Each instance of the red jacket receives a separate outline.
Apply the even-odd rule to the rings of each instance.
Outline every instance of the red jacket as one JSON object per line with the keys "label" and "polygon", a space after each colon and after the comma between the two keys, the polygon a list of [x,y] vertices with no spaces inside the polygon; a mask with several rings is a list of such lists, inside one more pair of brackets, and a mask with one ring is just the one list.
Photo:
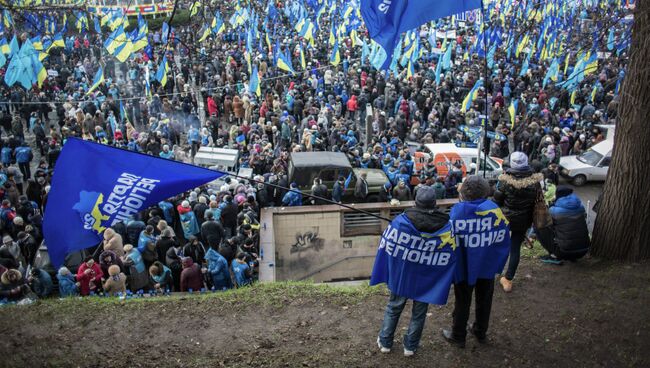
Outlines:
{"label": "red jacket", "polygon": [[[93,281],[96,288],[101,286],[101,280],[103,276],[103,273],[100,266],[96,263],[94,263],[89,274],[85,274],[85,270],[88,269],[86,263],[82,263],[78,270],[76,278],[80,285],[80,295],[85,296],[89,295],[91,290],[90,286],[90,282]],[[95,289],[93,287],[93,292]]]}
{"label": "red jacket", "polygon": [[354,95],[348,100],[347,105],[347,110],[353,112],[355,112],[358,108],[357,98],[356,95]]}
{"label": "red jacket", "polygon": [[207,104],[208,112],[210,116],[217,116],[218,108],[217,104],[212,97],[208,97],[207,100]]}
{"label": "red jacket", "polygon": [[191,289],[194,291],[199,291],[203,286],[203,276],[199,265],[193,263],[192,259],[188,257],[182,259],[183,269],[180,276],[180,291],[185,292]]}

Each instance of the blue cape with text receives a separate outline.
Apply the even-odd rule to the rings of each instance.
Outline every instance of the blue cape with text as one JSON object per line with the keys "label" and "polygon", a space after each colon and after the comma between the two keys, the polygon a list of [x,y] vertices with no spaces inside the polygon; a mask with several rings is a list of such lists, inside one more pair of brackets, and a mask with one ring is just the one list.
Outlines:
{"label": "blue cape with text", "polygon": [[441,305],[446,304],[450,286],[453,280],[457,255],[457,251],[450,223],[434,234],[419,232],[410,221],[404,213],[395,218],[382,234],[370,281],[370,285],[386,283],[390,291],[395,294],[422,302]]}
{"label": "blue cape with text", "polygon": [[52,264],[57,268],[63,264],[67,253],[96,245],[103,239],[102,234],[105,229],[163,200],[216,179],[226,174],[186,164],[136,153],[70,137],[64,146],[56,163],[44,217],[43,232]]}
{"label": "blue cape with text", "polygon": [[495,275],[501,273],[509,254],[510,246],[510,234],[508,221],[499,207],[493,201],[481,199],[469,202],[461,202],[453,206],[450,213],[450,218],[457,245],[460,251],[459,258],[456,269],[455,282],[467,281],[470,285],[476,284],[476,278],[493,279]]}

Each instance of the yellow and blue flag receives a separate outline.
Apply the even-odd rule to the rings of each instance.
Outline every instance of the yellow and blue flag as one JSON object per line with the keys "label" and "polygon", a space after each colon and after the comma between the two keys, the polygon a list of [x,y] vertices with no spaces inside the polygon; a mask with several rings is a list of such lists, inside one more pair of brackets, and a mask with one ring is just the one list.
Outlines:
{"label": "yellow and blue flag", "polygon": [[[156,157],[136,153],[75,138],[68,138],[56,163],[43,224],[44,236],[48,245],[48,252],[53,265],[57,268],[63,264],[66,254],[93,246],[100,242],[106,229],[130,218],[137,213],[163,200],[221,177],[224,173]],[[124,200],[114,201],[108,199],[118,196]]]}
{"label": "yellow and blue flag", "polygon": [[158,68],[156,75],[156,79],[163,87],[166,85],[168,77],[168,73],[169,67],[166,56],[164,56]]}
{"label": "yellow and blue flag", "polygon": [[334,45],[332,52],[329,59],[330,63],[335,66],[338,66],[341,60],[339,49],[339,45],[338,40],[337,40]]}
{"label": "yellow and blue flag", "polygon": [[258,70],[257,65],[254,65],[252,71],[249,84],[249,92],[254,93],[260,98],[261,94],[260,79]]}
{"label": "yellow and blue flag", "polygon": [[479,79],[475,84],[471,90],[469,92],[463,101],[461,107],[461,111],[466,112],[471,108],[473,100],[477,97],[479,89],[483,86],[483,80]]}
{"label": "yellow and blue flag", "polygon": [[103,72],[103,67],[100,66],[97,71],[94,77],[92,85],[86,93],[86,95],[90,94],[91,93],[101,85],[105,80]]}

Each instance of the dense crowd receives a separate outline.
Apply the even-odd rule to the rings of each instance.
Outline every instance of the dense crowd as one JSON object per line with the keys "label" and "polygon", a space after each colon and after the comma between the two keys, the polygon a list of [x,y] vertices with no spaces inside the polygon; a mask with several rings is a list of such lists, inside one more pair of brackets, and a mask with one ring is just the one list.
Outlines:
{"label": "dense crowd", "polygon": [[[596,46],[599,55],[597,71],[585,75],[573,92],[557,83],[544,81],[552,60],[513,54],[505,43],[490,56],[492,65],[486,77],[485,59],[474,52],[481,29],[472,22],[441,20],[419,28],[419,59],[408,67],[387,71],[373,68],[363,50],[371,42],[362,24],[349,34],[336,36],[341,62],[330,63],[332,47],[328,40],[338,12],[320,18],[313,47],[293,27],[297,18],[287,9],[299,2],[251,2],[250,9],[262,15],[254,26],[262,35],[252,51],[247,51],[245,27],[228,27],[199,43],[201,21],[175,26],[169,34],[151,30],[148,37],[151,48],[136,52],[123,64],[103,51],[104,34],[67,30],[64,47],[52,50],[44,62],[49,74],[41,88],[0,87],[1,128],[0,223],[4,234],[0,257],[3,272],[0,298],[20,299],[29,292],[42,296],[52,293],[52,276],[34,264],[42,238],[41,223],[55,161],[68,137],[78,137],[171,160],[190,162],[200,147],[227,147],[239,150],[238,168],[252,168],[252,181],[228,178],[219,186],[205,186],[170,199],[104,232],[104,242],[86,253],[77,270],[59,269],[55,276],[61,295],[83,295],[141,290],[178,291],[240,287],[253,282],[259,257],[258,235],[260,207],[311,204],[300,194],[288,190],[288,161],[291,152],[330,151],[345,153],[353,167],[382,169],[388,178],[378,200],[412,200],[420,186],[434,186],[437,198],[454,197],[463,178],[459,165],[451,167],[448,175],[438,175],[433,159],[416,169],[413,158],[428,143],[453,143],[470,148],[482,143],[491,156],[504,159],[504,169],[510,170],[510,152],[521,152],[530,163],[528,177],[539,172],[550,202],[559,179],[558,164],[561,156],[581,153],[606,138],[599,124],[615,124],[619,86],[627,62],[626,49],[612,51],[602,39]],[[618,41],[629,35],[625,12],[614,3],[584,3],[572,5],[572,29],[558,30],[565,38],[562,65],[565,77],[572,75],[574,65],[606,22]],[[540,36],[543,28],[523,21],[519,12],[497,17],[492,8],[490,22],[509,34]],[[357,201],[367,201],[367,187],[346,188],[342,177],[332,190],[316,182],[312,193],[340,202],[341,191],[354,190]],[[471,131],[482,126],[507,138],[476,140]],[[441,48],[451,47],[452,62],[448,69],[437,72]],[[155,76],[162,56],[166,56],[170,67],[164,87]],[[261,96],[252,91],[247,58],[259,73]],[[283,70],[275,60],[278,54],[291,54],[293,73]],[[105,82],[87,94],[99,65],[104,71]],[[483,81],[467,109],[462,104],[479,79]],[[434,30],[455,30],[455,38],[431,37]],[[17,28],[19,43],[34,36]],[[224,15],[234,12],[234,3],[219,7]],[[206,5],[200,12],[208,15],[215,9]],[[302,5],[311,16],[317,10]],[[273,36],[267,48],[264,34]],[[516,236],[523,241],[523,227]]]}

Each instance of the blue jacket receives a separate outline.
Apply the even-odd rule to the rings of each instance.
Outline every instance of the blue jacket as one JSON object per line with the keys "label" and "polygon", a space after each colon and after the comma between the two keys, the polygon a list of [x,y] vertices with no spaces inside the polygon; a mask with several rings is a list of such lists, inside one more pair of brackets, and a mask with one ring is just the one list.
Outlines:
{"label": "blue jacket", "polygon": [[78,295],[78,288],[77,288],[74,276],[72,274],[62,275],[60,269],[57,275],[57,277],[59,284],[59,293],[61,297],[65,297]]}
{"label": "blue jacket", "polygon": [[223,281],[228,280],[230,276],[227,262],[225,258],[220,254],[212,248],[209,248],[208,252],[206,253],[205,258],[208,264],[207,268],[208,272],[212,276],[213,280]]}
{"label": "blue jacket", "polygon": [[0,157],[3,164],[3,165],[7,166],[10,165],[11,162],[12,150],[10,147],[3,147],[0,152]]}
{"label": "blue jacket", "polygon": [[34,292],[39,298],[45,297],[51,294],[53,287],[53,283],[51,277],[48,273],[41,269],[37,269],[38,275],[35,276],[31,285]]}
{"label": "blue jacket", "polygon": [[143,253],[146,249],[148,241],[149,242],[156,243],[156,240],[155,236],[151,235],[147,235],[145,231],[143,230],[140,234],[139,236],[137,248],[140,253]]}
{"label": "blue jacket", "polygon": [[338,180],[334,185],[332,191],[332,200],[336,202],[341,202],[344,193],[344,189],[343,184],[342,186]]}
{"label": "blue jacket", "polygon": [[132,261],[135,268],[138,273],[141,273],[145,271],[145,265],[142,258],[141,254],[138,250],[138,249],[133,248],[131,252],[127,254],[127,258],[128,258]]}
{"label": "blue jacket", "polygon": [[282,200],[282,204],[286,206],[301,206],[302,204],[302,194],[292,191],[288,191],[284,196]]}
{"label": "blue jacket", "polygon": [[231,262],[232,269],[236,283],[240,287],[247,285],[251,283],[252,279],[251,277],[247,276],[247,272],[251,269],[247,263],[239,263],[236,258]]}
{"label": "blue jacket", "polygon": [[557,199],[555,203],[549,210],[552,217],[567,216],[573,216],[583,214],[586,212],[579,198],[573,193],[569,195],[558,199]]}

